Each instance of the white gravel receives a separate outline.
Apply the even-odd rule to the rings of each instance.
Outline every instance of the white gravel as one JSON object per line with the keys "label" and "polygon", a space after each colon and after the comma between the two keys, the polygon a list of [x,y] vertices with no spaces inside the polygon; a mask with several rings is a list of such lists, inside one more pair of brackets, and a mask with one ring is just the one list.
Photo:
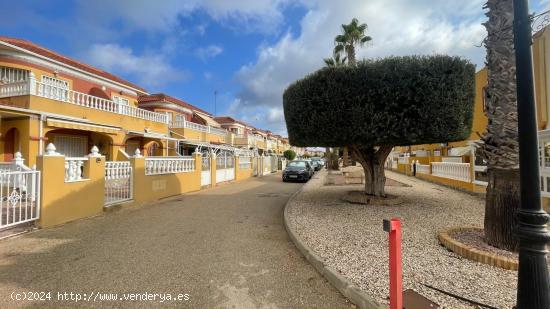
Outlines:
{"label": "white gravel", "polygon": [[430,285],[497,308],[512,308],[515,302],[517,272],[509,271],[464,259],[440,246],[436,238],[437,232],[445,228],[460,226],[483,227],[484,202],[482,198],[399,174],[386,171],[387,177],[413,186],[411,187],[386,187],[387,193],[401,196],[406,203],[396,206],[377,206],[350,204],[341,201],[341,196],[348,191],[362,189],[360,185],[324,186],[326,172],[324,171],[307,184],[289,207],[290,225],[298,234],[327,264],[340,272],[381,303],[388,303],[387,298],[389,291],[387,235],[382,228],[382,220],[398,216],[403,222],[403,289],[413,289],[445,308],[480,308],[471,304],[445,295],[423,286],[422,283]]}

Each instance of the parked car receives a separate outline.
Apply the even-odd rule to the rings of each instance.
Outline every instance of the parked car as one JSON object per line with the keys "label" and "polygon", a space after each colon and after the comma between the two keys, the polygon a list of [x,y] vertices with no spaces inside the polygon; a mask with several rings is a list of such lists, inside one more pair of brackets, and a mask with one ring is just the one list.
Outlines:
{"label": "parked car", "polygon": [[302,160],[306,162],[311,166],[313,173],[316,171],[316,163],[314,162],[310,159],[304,159]]}
{"label": "parked car", "polygon": [[283,182],[290,181],[308,181],[312,177],[313,173],[313,169],[311,165],[307,161],[303,160],[296,160],[288,163],[285,169],[282,174],[282,178]]}
{"label": "parked car", "polygon": [[315,165],[314,170],[315,168],[315,171],[321,170],[324,165],[324,163],[322,159],[318,157],[315,157],[311,158],[312,161]]}

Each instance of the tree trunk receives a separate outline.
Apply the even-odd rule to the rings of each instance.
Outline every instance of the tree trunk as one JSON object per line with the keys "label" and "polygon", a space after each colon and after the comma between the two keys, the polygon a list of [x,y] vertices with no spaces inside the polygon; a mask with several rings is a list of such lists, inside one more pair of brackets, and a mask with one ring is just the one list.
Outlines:
{"label": "tree trunk", "polygon": [[348,151],[348,147],[344,147],[343,150],[343,167],[347,167],[348,166],[349,158]]}
{"label": "tree trunk", "polygon": [[386,179],[384,168],[384,162],[394,146],[381,146],[377,151],[372,147],[365,147],[354,145],[349,147],[356,161],[357,161],[362,165],[365,176],[365,194],[380,197],[386,197],[384,188]]}
{"label": "tree trunk", "polygon": [[485,228],[486,241],[493,246],[508,250],[517,250],[517,240],[513,237],[512,232],[514,222],[514,214],[520,203],[519,182],[519,152],[517,122],[517,104],[516,73],[513,26],[514,19],[513,6],[513,0],[488,0],[484,8],[488,9],[487,13],[488,21],[483,24],[487,30],[488,36],[484,41],[487,53],[486,60],[487,65],[488,83],[485,94],[486,112],[488,120],[487,131],[481,138],[483,142],[480,146],[479,152],[487,162],[489,176],[486,199]]}
{"label": "tree trunk", "polygon": [[519,207],[520,203],[520,191],[519,170],[488,169],[489,184],[487,188],[484,225],[485,237],[486,242],[491,245],[498,248],[510,251],[518,251],[518,240],[513,233],[516,223],[516,211]]}

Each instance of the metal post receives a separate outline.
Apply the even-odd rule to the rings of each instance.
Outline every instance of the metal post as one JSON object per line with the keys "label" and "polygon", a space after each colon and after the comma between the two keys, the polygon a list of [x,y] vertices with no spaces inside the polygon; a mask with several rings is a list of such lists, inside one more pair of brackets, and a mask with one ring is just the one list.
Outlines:
{"label": "metal post", "polygon": [[401,234],[401,221],[397,218],[393,218],[390,220],[383,220],[383,227],[384,231],[388,232],[389,246],[389,262],[390,284],[390,291],[389,295],[390,301],[390,309],[402,309],[403,307],[402,273],[402,260],[401,243],[402,239]]}
{"label": "metal post", "polygon": [[536,111],[534,93],[532,56],[531,46],[532,42],[531,22],[528,11],[528,0],[514,0],[514,40],[516,63],[518,122],[520,173],[521,204],[517,214],[518,224],[516,233],[519,239],[519,258],[517,304],[517,309],[541,309],[550,308],[549,276],[546,255],[548,251],[545,246],[550,240],[550,235],[545,225],[549,218],[547,213],[541,209],[538,145],[538,136],[536,118]]}

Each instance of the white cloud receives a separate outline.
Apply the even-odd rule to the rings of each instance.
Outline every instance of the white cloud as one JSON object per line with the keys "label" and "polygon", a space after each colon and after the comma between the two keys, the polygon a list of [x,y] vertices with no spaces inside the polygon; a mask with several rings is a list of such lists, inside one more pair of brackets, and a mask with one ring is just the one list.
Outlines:
{"label": "white cloud", "polygon": [[223,48],[217,45],[210,45],[208,46],[197,49],[196,54],[201,60],[205,61],[211,58],[213,58],[217,56],[223,52]]}
{"label": "white cloud", "polygon": [[[105,0],[96,0],[94,1],[79,1],[77,9],[78,25],[86,29],[105,35],[117,35],[121,32],[147,31],[154,32],[166,32],[173,31],[178,24],[180,18],[188,16],[198,10],[205,12],[213,19],[229,27],[248,32],[272,33],[277,30],[283,19],[280,7],[293,2],[288,0],[164,0],[160,3],[147,0],[121,0],[117,1]],[[114,29],[110,27],[113,21],[120,21],[122,28],[118,27]],[[205,28],[196,28],[200,32]]]}
{"label": "white cloud", "polygon": [[90,63],[107,71],[117,74],[122,74],[131,76],[137,79],[139,85],[156,87],[173,81],[185,79],[188,76],[186,72],[176,70],[165,58],[162,54],[148,54],[136,55],[132,49],[127,47],[123,47],[117,44],[93,44],[85,56]]}
{"label": "white cloud", "polygon": [[331,55],[334,46],[333,39],[340,31],[340,25],[349,22],[354,16],[369,26],[367,34],[374,38],[371,45],[358,51],[358,58],[373,58],[394,55],[425,54],[441,53],[462,56],[469,59],[480,67],[483,63],[485,49],[476,47],[486,34],[481,24],[485,19],[483,8],[484,0],[444,1],[418,0],[413,3],[407,0],[396,0],[392,1],[378,0],[363,1],[345,0],[338,1],[320,0],[313,3],[307,2],[309,12],[301,19],[299,36],[293,35],[289,32],[282,36],[276,43],[260,47],[255,62],[243,65],[236,74],[236,78],[242,88],[236,99],[239,108],[233,106],[236,116],[243,117],[262,111],[263,117],[273,128],[284,127],[284,121],[282,116],[282,95],[286,87],[293,81],[323,66],[322,59]]}

